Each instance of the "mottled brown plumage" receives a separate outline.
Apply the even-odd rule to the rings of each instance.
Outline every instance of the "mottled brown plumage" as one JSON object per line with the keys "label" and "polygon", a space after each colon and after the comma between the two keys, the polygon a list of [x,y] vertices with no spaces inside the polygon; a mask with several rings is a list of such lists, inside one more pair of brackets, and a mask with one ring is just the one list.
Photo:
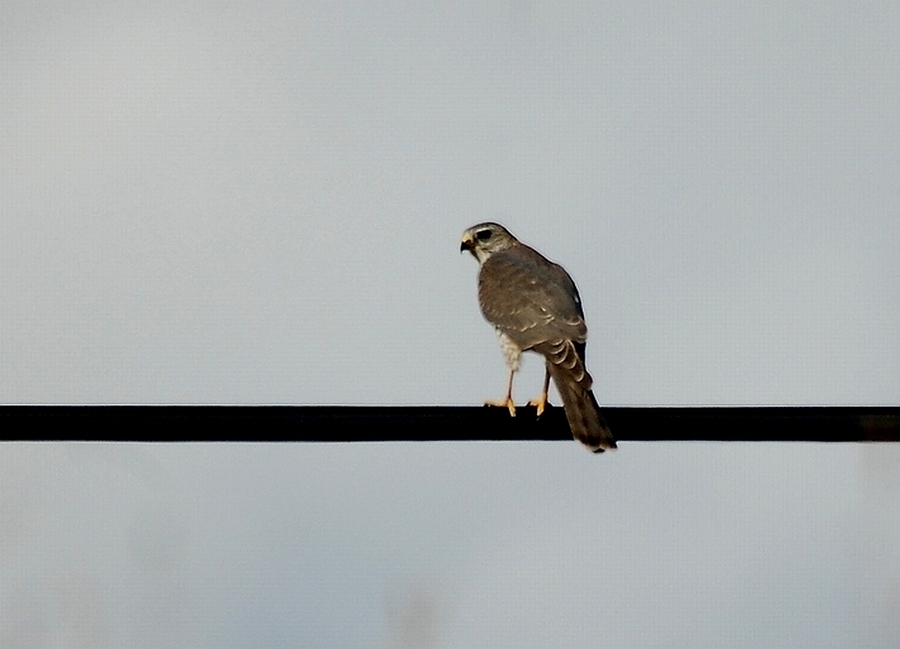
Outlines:
{"label": "mottled brown plumage", "polygon": [[531,350],[544,356],[547,371],[542,396],[531,403],[538,406],[538,417],[544,411],[548,382],[551,377],[560,393],[573,436],[595,452],[617,447],[615,441],[603,418],[591,389],[592,379],[585,367],[585,346],[587,331],[579,294],[572,279],[561,266],[548,260],[532,248],[520,242],[500,224],[482,223],[467,230],[462,237],[461,250],[469,250],[479,261],[478,297],[483,315],[497,330],[509,370],[509,381],[505,400],[488,404],[506,406],[515,417],[515,406],[511,396],[513,376],[518,369],[521,352]]}

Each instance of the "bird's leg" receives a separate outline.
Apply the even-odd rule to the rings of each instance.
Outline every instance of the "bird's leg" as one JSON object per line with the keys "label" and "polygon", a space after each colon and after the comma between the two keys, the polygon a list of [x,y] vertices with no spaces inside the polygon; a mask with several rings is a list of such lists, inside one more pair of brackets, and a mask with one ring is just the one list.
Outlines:
{"label": "bird's leg", "polygon": [[485,401],[485,406],[500,407],[506,407],[509,411],[511,417],[516,417],[516,407],[512,397],[512,392],[513,378],[516,370],[511,370],[510,369],[506,396],[504,400],[500,401]]}
{"label": "bird's leg", "polygon": [[537,410],[536,417],[539,418],[545,410],[548,403],[548,393],[550,378],[549,370],[545,370],[545,375],[542,392],[539,397],[528,402],[528,406],[535,406]]}

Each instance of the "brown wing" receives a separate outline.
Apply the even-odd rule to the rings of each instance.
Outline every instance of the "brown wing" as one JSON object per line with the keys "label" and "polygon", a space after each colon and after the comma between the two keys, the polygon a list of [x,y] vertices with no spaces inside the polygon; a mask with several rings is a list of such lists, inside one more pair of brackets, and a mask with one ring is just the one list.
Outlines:
{"label": "brown wing", "polygon": [[479,279],[479,300],[484,317],[524,350],[551,340],[570,340],[579,347],[579,356],[583,357],[583,347],[587,332],[580,300],[576,287],[567,272],[560,266],[548,260],[527,245],[517,244],[505,250],[495,253],[482,264]]}

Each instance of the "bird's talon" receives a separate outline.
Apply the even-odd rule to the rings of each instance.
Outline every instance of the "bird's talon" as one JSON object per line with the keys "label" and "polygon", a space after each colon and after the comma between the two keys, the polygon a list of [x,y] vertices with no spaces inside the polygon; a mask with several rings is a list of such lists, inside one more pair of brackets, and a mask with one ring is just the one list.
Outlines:
{"label": "bird's talon", "polygon": [[514,402],[511,398],[501,401],[485,401],[484,405],[488,407],[502,407],[507,408],[509,412],[511,417],[516,417],[516,407]]}
{"label": "bird's talon", "polygon": [[542,395],[541,397],[532,400],[528,402],[528,406],[534,406],[536,409],[536,418],[540,418],[546,409],[549,404],[546,395]]}

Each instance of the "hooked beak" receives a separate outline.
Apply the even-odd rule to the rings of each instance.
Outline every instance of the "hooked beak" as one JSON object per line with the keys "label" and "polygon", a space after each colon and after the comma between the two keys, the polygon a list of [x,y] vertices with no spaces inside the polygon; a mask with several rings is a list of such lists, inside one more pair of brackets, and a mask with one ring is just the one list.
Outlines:
{"label": "hooked beak", "polygon": [[460,253],[466,251],[473,252],[475,244],[474,243],[474,239],[469,236],[467,236],[462,239],[460,246]]}

